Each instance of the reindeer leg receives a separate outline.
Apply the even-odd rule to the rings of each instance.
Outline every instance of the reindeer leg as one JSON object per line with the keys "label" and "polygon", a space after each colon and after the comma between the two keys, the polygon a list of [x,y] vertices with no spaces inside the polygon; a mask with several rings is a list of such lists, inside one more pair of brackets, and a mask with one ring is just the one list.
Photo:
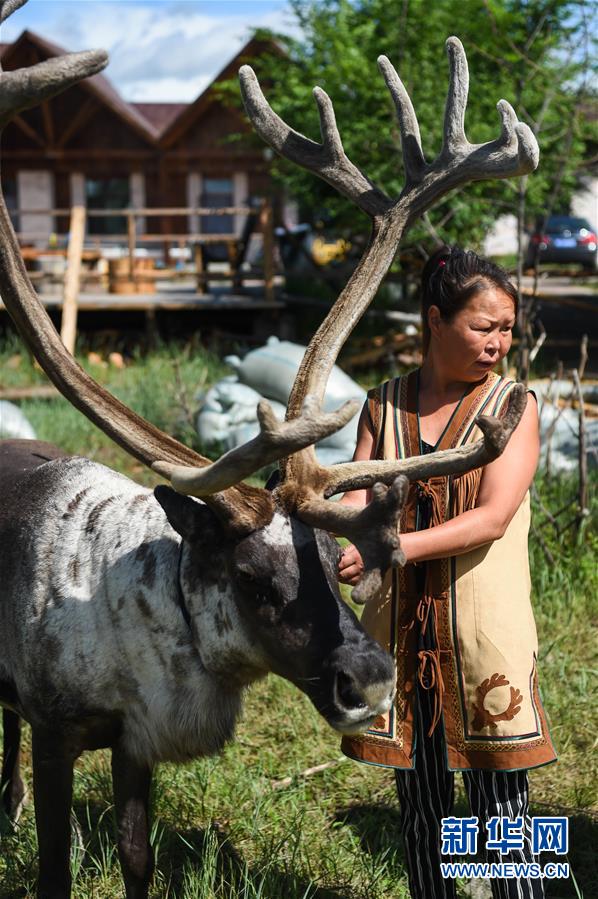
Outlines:
{"label": "reindeer leg", "polygon": [[118,848],[127,899],[146,899],[154,867],[153,855],[149,840],[149,814],[148,810],[152,771],[150,766],[141,764],[132,758],[120,747],[114,747],[112,753],[112,774],[118,836]]}
{"label": "reindeer leg", "polygon": [[2,769],[0,777],[0,794],[2,798],[2,805],[6,814],[10,820],[16,823],[21,811],[26,792],[20,773],[20,753],[21,719],[16,713],[8,709],[3,709],[3,756]]}
{"label": "reindeer leg", "polygon": [[34,801],[39,850],[39,862],[38,899],[69,899],[71,893],[70,848],[71,837],[70,816],[72,800],[73,768],[76,755],[64,740],[33,727],[32,733]]}

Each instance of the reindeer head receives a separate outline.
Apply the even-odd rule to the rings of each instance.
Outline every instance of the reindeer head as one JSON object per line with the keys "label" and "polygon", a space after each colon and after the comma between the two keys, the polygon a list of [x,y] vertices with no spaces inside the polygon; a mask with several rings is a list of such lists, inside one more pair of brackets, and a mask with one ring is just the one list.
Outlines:
{"label": "reindeer head", "polygon": [[[284,641],[297,593],[284,586],[284,552],[279,546],[277,564],[266,546],[273,530],[285,531],[297,554],[299,578],[310,581],[313,602],[333,589],[333,543],[318,531],[348,536],[359,547],[365,563],[365,574],[352,595],[363,602],[380,587],[384,571],[403,562],[397,524],[408,480],[462,472],[486,464],[501,452],[525,407],[525,391],[514,391],[509,412],[502,422],[482,417],[477,420],[485,439],[467,447],[403,461],[373,461],[321,467],[316,460],[313,444],[344,426],[358,410],[352,402],[331,414],[321,410],[327,379],[342,346],[374,296],[391,263],[404,232],[438,197],[472,180],[520,175],[536,168],[539,150],[532,134],[504,100],[498,104],[503,130],[497,140],[475,147],[466,140],[463,125],[468,86],[467,62],[457,38],[448,38],[450,77],[442,151],[433,163],[426,162],[421,146],[418,123],[407,93],[388,59],[380,56],[379,65],[396,106],[402,138],[406,184],[399,198],[391,199],[346,158],[329,97],[317,87],[314,92],[320,115],[322,143],[318,144],[292,130],[269,108],[252,70],[245,65],[239,72],[246,111],[257,131],[276,151],[325,179],[372,219],[371,242],[347,285],[308,346],[289,400],[286,422],[278,422],[267,402],[259,405],[260,435],[212,463],[140,418],[90,378],[65,349],[29,281],[3,199],[0,203],[0,285],[4,302],[26,343],[57,388],[79,409],[130,454],[170,480],[176,492],[201,499],[212,510],[228,542],[230,573],[247,621],[261,621],[260,638],[276,670],[300,684],[305,675],[293,668],[289,641]],[[0,124],[6,124],[12,116],[102,69],[108,61],[104,52],[73,54],[20,71],[0,74]],[[243,484],[243,479],[268,463],[281,461],[281,483],[273,493]],[[372,503],[359,511],[330,501],[336,493],[372,487]],[[337,666],[332,688],[357,708],[363,703],[355,684],[339,676],[342,666]],[[26,0],[0,0],[0,22]],[[312,661],[325,662],[308,633],[305,646],[312,640]],[[321,708],[329,702],[312,691],[315,703]],[[386,656],[386,693],[390,660]]]}

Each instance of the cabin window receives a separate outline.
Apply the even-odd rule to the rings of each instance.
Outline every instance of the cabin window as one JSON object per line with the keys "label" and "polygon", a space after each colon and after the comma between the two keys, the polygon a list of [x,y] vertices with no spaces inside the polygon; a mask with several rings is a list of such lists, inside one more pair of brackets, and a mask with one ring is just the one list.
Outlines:
{"label": "cabin window", "polygon": [[[221,178],[203,177],[202,192],[200,206],[205,207],[229,207],[234,205],[234,191],[232,178]],[[201,232],[208,234],[232,234],[234,230],[234,217],[230,215],[208,215],[201,217]]]}
{"label": "cabin window", "polygon": [[[114,210],[128,207],[130,202],[130,186],[128,177],[111,177],[98,179],[86,178],[85,185],[87,210]],[[88,216],[87,232],[92,235],[126,235],[127,231],[126,217],[115,215],[109,216]]]}
{"label": "cabin window", "polygon": [[18,198],[18,186],[16,176],[2,176],[2,192],[4,196],[7,209],[14,229],[17,233],[19,231]]}

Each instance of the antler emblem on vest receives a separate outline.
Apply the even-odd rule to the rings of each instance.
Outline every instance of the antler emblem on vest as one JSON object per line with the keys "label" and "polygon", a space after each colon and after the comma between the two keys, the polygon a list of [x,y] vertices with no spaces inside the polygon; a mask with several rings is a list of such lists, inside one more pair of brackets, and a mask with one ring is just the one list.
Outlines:
{"label": "antler emblem on vest", "polygon": [[497,728],[497,721],[510,720],[520,711],[523,697],[519,690],[510,686],[510,701],[508,707],[503,712],[495,714],[487,710],[484,706],[484,701],[487,694],[496,687],[508,686],[509,682],[503,674],[493,673],[491,677],[484,680],[476,689],[479,704],[472,703],[475,714],[472,724],[473,729],[479,731],[486,727]]}

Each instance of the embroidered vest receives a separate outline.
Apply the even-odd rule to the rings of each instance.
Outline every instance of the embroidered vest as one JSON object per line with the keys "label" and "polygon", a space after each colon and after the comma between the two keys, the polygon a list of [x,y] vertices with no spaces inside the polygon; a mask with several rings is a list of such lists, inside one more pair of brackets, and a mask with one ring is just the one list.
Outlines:
{"label": "embroidered vest", "polygon": [[[530,514],[528,494],[500,539],[459,556],[426,562],[424,566],[410,564],[387,573],[380,595],[366,604],[361,624],[397,659],[397,696],[392,710],[377,719],[366,735],[343,737],[342,751],[357,760],[390,767],[407,768],[414,767],[414,717],[417,698],[416,684],[434,691],[434,715],[430,732],[438,725],[444,729],[449,769],[518,769],[536,767],[556,760],[536,680],[537,638],[530,598],[530,580],[527,544]],[[418,371],[385,383],[368,394],[370,415],[377,437],[377,458],[399,459],[421,454],[418,408]],[[483,469],[477,469],[461,476],[437,477],[411,484],[401,519],[401,531],[419,530],[424,516],[431,527],[475,507]],[[477,414],[503,415],[514,382],[491,373],[464,395],[434,449],[456,448],[483,436],[475,424]],[[422,642],[430,617],[434,639],[431,648]]]}

